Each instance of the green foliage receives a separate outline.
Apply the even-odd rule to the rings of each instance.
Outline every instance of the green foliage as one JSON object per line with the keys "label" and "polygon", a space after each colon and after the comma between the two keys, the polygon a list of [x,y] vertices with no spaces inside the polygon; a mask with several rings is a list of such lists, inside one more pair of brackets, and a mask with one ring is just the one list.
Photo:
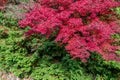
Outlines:
{"label": "green foliage", "polygon": [[[11,72],[18,76],[22,78],[25,77],[30,77],[34,79],[35,80],[117,80],[117,78],[120,74],[120,64],[119,62],[107,61],[103,61],[103,60],[99,54],[93,53],[87,63],[83,63],[78,59],[73,60],[64,48],[57,43],[55,43],[51,41],[53,39],[47,39],[41,35],[33,35],[30,37],[25,37],[24,34],[25,30],[20,29],[18,26],[17,22],[11,19],[5,18],[3,14],[4,13],[0,13],[0,25],[3,27],[0,27],[0,69],[10,72]],[[120,37],[117,34],[118,38]]]}
{"label": "green foliage", "polygon": [[113,78],[115,79],[113,80],[116,80],[115,76],[116,77],[120,75],[120,63],[119,62],[109,61],[103,61],[100,55],[99,55],[95,53],[93,53],[91,57],[87,63],[83,64],[83,66],[87,68],[86,72],[91,73],[92,73],[92,74],[95,78],[95,75],[97,79],[98,75],[102,77],[103,80],[109,80]]}
{"label": "green foliage", "polygon": [[119,7],[117,8],[116,9],[117,13],[120,14],[120,7]]}
{"label": "green foliage", "polygon": [[5,18],[5,17],[1,11],[0,14],[0,27],[2,25],[3,26],[12,27],[13,28],[18,26],[17,21],[10,18],[9,19]]}
{"label": "green foliage", "polygon": [[120,18],[120,7],[119,7],[114,10],[117,12],[119,20]]}

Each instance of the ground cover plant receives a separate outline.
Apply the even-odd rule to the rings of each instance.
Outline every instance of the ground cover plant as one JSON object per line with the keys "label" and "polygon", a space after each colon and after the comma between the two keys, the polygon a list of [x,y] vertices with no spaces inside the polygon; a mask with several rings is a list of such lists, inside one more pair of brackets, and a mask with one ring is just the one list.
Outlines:
{"label": "ground cover plant", "polygon": [[[0,13],[0,69],[4,70],[8,72],[12,72],[13,73],[21,78],[27,78],[29,77],[34,79],[35,80],[119,80],[120,74],[120,62],[113,61],[113,59],[108,61],[105,61],[101,55],[102,54],[98,54],[98,52],[94,52],[88,51],[91,53],[90,54],[89,58],[85,58],[88,60],[87,61],[85,60],[86,63],[83,63],[85,57],[79,59],[79,58],[75,59],[73,58],[77,58],[73,56],[68,54],[69,52],[64,47],[69,44],[65,43],[58,43],[54,42],[54,40],[60,29],[58,27],[53,34],[52,32],[51,35],[46,37],[42,34],[37,34],[40,33],[35,31],[36,27],[32,27],[30,31],[30,26],[25,23],[24,24],[28,26],[26,29],[24,29],[20,28],[18,24],[17,19],[10,18],[3,14],[5,13]],[[111,39],[117,40],[117,42],[112,43],[112,47],[120,45],[120,41],[119,43],[120,38],[119,34],[112,34],[110,38]],[[31,14],[31,18],[30,16],[29,19],[30,21],[32,20],[33,22],[28,23],[34,23],[34,25],[40,24],[37,19],[39,19],[34,16],[36,15],[38,16],[35,10],[34,15],[32,11]],[[103,18],[100,22],[106,24],[113,21],[114,22],[116,18],[112,17],[113,19],[110,18],[110,21],[107,22],[108,16],[104,15],[104,16],[99,15]],[[80,31],[74,34],[76,35],[81,34],[78,36],[84,37]],[[90,25],[90,23],[85,20],[86,21],[82,23],[87,23],[84,25]],[[119,55],[120,51],[116,51],[116,55]],[[116,8],[117,12],[118,14],[119,12],[119,8]],[[64,36],[62,40],[63,40],[68,37]],[[24,19],[28,22],[28,18],[29,17]],[[94,38],[93,33],[92,32],[91,36]],[[37,5],[36,9],[40,9]],[[56,10],[56,6],[53,6],[55,9]],[[115,16],[120,17],[117,14]],[[112,12],[110,16],[111,18],[112,14]],[[37,24],[34,20],[35,21],[38,21]],[[31,34],[31,32],[36,34]],[[102,22],[102,21],[106,21],[106,22]],[[71,29],[74,29],[75,25],[74,27]],[[35,20],[32,19],[36,18]],[[111,10],[114,11],[114,9]],[[44,13],[44,14],[48,15],[45,13]],[[32,17],[33,14],[34,17]],[[71,35],[70,38],[72,38]],[[76,41],[76,40],[77,39],[73,40]],[[111,49],[111,47],[108,48]],[[75,19],[77,18],[76,16]],[[26,32],[25,34],[23,33]],[[70,42],[73,43],[75,42]]]}
{"label": "ground cover plant", "polygon": [[28,12],[33,9],[35,1],[31,0],[27,1],[29,0],[9,0],[11,1],[8,0],[6,5],[2,6],[1,5],[2,9],[1,11],[5,13],[3,14],[7,17],[14,19],[21,19],[25,16],[24,13],[27,12]]}

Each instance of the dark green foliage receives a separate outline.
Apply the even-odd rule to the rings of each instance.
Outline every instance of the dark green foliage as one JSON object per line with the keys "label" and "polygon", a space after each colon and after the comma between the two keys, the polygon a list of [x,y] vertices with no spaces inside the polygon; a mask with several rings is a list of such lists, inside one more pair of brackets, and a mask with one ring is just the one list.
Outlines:
{"label": "dark green foliage", "polygon": [[79,59],[73,60],[63,47],[60,44],[52,42],[52,38],[50,39],[49,40],[44,37],[41,36],[43,35],[33,35],[30,37],[25,37],[24,34],[25,31],[19,28],[17,22],[11,19],[4,18],[3,14],[1,12],[0,14],[0,26],[1,24],[0,31],[0,69],[10,72],[11,72],[18,76],[22,78],[25,77],[30,77],[36,80],[117,80],[117,79],[120,74],[120,63],[118,62],[112,62],[103,61],[103,60],[99,54],[93,53],[87,63],[82,63]]}
{"label": "dark green foliage", "polygon": [[[82,67],[83,65],[85,69],[86,67],[86,72],[91,73],[93,73],[91,74],[95,77],[94,78],[98,75],[104,78],[102,79],[104,80],[109,80],[116,77],[120,75],[120,67],[117,66],[120,66],[120,63],[119,62],[111,61],[103,61],[103,60],[100,55],[99,55],[95,53],[93,53],[90,58],[88,62],[82,65]],[[115,78],[114,80],[116,80]]]}

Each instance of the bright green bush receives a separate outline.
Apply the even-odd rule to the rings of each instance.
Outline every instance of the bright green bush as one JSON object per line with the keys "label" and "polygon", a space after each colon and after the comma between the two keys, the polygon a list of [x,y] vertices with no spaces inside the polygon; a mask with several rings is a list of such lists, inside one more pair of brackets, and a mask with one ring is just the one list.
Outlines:
{"label": "bright green bush", "polygon": [[43,37],[41,36],[43,35],[33,35],[30,37],[25,37],[24,34],[25,30],[20,29],[18,26],[17,22],[11,19],[5,18],[3,14],[1,12],[0,14],[0,25],[3,27],[0,27],[0,69],[4,70],[8,72],[11,72],[18,76],[22,78],[25,77],[30,77],[36,80],[117,80],[120,74],[120,63],[116,62],[108,62],[103,60],[98,54],[94,53],[88,61],[87,63],[83,63],[78,59],[73,60],[64,48],[57,43],[52,42],[52,36],[49,40]]}

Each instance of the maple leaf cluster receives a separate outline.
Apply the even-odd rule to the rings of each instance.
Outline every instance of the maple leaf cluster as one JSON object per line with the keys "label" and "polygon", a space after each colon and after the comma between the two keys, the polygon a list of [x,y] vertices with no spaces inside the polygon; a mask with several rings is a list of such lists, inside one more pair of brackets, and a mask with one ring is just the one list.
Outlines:
{"label": "maple leaf cluster", "polygon": [[116,41],[110,37],[112,36],[110,35],[115,34],[120,32],[120,26],[118,23],[117,15],[115,13],[112,9],[120,6],[120,2],[112,0],[41,0],[37,1],[40,2],[40,5],[36,4],[34,9],[30,11],[30,12],[26,14],[26,18],[22,19],[24,20],[19,21],[21,28],[23,28],[27,26],[29,26],[32,28],[26,33],[29,37],[32,33],[33,34],[39,33],[45,35],[48,39],[52,33],[56,31],[57,28],[59,32],[57,34],[55,40],[55,42],[60,42],[60,43],[65,45],[65,48],[70,54],[73,58],[80,58],[82,62],[86,62],[87,60],[90,56],[91,52],[97,52],[106,60],[113,60],[120,61],[120,55],[116,54],[115,51],[119,49],[119,46],[117,45],[113,45],[113,41],[114,42]]}

